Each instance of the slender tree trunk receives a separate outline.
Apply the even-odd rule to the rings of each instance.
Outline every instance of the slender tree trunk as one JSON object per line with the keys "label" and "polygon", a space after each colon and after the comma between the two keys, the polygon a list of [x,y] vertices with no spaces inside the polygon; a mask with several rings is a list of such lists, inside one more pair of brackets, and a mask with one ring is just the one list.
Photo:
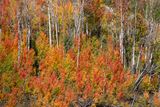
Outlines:
{"label": "slender tree trunk", "polygon": [[48,1],[48,24],[49,36],[49,44],[51,48],[52,44],[52,35],[51,30],[52,32],[51,23],[51,19],[50,6],[50,1]]}
{"label": "slender tree trunk", "polygon": [[31,30],[29,25],[28,30],[28,34],[27,39],[27,43],[28,47],[27,45],[29,51],[30,47],[30,43],[31,35]]}
{"label": "slender tree trunk", "polygon": [[52,44],[54,44],[55,34],[54,30],[55,30],[54,20],[52,20],[52,24],[53,22],[52,27]]}
{"label": "slender tree trunk", "polygon": [[[75,34],[78,40],[78,46],[77,59],[77,68],[79,68],[80,53],[80,40],[81,42],[80,37],[80,32],[82,29],[82,25],[83,15],[84,1],[84,0],[80,2],[79,0],[78,4],[79,10],[77,14],[77,11],[75,11],[74,16],[74,20],[75,30]],[[76,5],[75,10],[77,7]]]}
{"label": "slender tree trunk", "polygon": [[136,19],[137,15],[137,1],[135,0],[135,12],[134,16],[135,20],[134,30],[133,33],[134,31],[133,36],[133,40],[132,53],[132,73],[135,73],[136,72],[135,59],[135,52],[136,38],[136,32],[137,32],[136,28],[137,18]]}
{"label": "slender tree trunk", "polygon": [[142,45],[141,45],[139,53],[137,60],[136,70],[138,70],[139,64],[140,64],[140,60],[142,52]]}
{"label": "slender tree trunk", "polygon": [[[27,29],[27,31],[26,44],[27,49],[29,52],[30,46],[31,32],[31,20],[29,8],[30,6],[29,2],[27,0],[23,0],[23,9],[22,14],[23,12],[25,19],[23,24],[22,22],[22,29],[28,28]],[[25,4],[25,5],[24,6],[24,4]],[[24,26],[24,24],[25,24],[25,25]]]}
{"label": "slender tree trunk", "polygon": [[28,20],[27,24],[28,22],[27,26],[28,30],[27,35],[27,44],[28,52],[30,48],[30,44],[31,34],[31,29],[30,18],[28,18]]}
{"label": "slender tree trunk", "polygon": [[134,74],[135,70],[135,47],[136,43],[135,39],[135,35],[133,35],[133,40],[132,53],[132,71]]}
{"label": "slender tree trunk", "polygon": [[120,9],[121,13],[121,21],[120,19],[121,23],[121,29],[119,37],[120,47],[121,61],[123,65],[124,63],[124,48],[123,44],[124,32],[123,18],[123,8],[122,10],[123,6],[122,0],[121,1],[121,11]]}
{"label": "slender tree trunk", "polygon": [[145,53],[144,58],[145,56],[145,61],[147,61],[148,51],[148,47],[146,45],[145,49]]}
{"label": "slender tree trunk", "polygon": [[88,22],[86,22],[86,34],[88,35],[89,34],[88,31]]}
{"label": "slender tree trunk", "polygon": [[79,68],[79,64],[80,56],[80,34],[78,37],[78,46],[77,59],[77,68]]}
{"label": "slender tree trunk", "polygon": [[77,68],[79,68],[79,64],[80,54],[80,27],[81,23],[80,22],[80,18],[76,17],[75,22],[76,27],[75,25],[76,32],[76,36],[78,40],[78,46],[77,59]]}
{"label": "slender tree trunk", "polygon": [[55,15],[55,31],[56,35],[55,33],[56,37],[56,44],[58,48],[59,42],[59,38],[58,35],[59,37],[58,33],[58,29],[59,31],[58,26],[58,20],[57,11],[58,11],[56,6]]}
{"label": "slender tree trunk", "polygon": [[21,51],[21,47],[22,35],[21,26],[22,28],[21,23],[21,15],[20,17],[21,13],[19,8],[17,13],[18,27],[18,66],[20,63]]}
{"label": "slender tree trunk", "polygon": [[83,8],[84,0],[82,1],[82,5],[81,9],[82,7],[81,14],[81,25],[82,29],[81,27],[82,33],[86,32],[84,30],[84,25],[85,27],[84,22],[84,12]]}
{"label": "slender tree trunk", "polygon": [[56,20],[55,24],[56,36],[56,40],[57,48],[59,43],[58,32],[58,22]]}
{"label": "slender tree trunk", "polygon": [[[52,27],[51,25],[52,29],[52,38],[51,36],[52,40],[52,44],[54,44],[54,38],[55,32],[54,34],[55,27],[54,23],[55,24],[54,20],[55,22],[55,19],[53,7],[51,9],[51,17]],[[52,0],[51,1],[51,5],[53,3]]]}
{"label": "slender tree trunk", "polygon": [[145,18],[148,19],[148,5],[147,0],[145,0],[146,6],[145,14]]}

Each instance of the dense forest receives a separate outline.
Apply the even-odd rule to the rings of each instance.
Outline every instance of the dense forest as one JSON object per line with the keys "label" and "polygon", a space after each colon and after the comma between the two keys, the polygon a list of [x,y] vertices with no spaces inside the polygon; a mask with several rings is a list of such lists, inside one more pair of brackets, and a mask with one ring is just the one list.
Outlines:
{"label": "dense forest", "polygon": [[0,107],[160,107],[160,0],[0,0]]}

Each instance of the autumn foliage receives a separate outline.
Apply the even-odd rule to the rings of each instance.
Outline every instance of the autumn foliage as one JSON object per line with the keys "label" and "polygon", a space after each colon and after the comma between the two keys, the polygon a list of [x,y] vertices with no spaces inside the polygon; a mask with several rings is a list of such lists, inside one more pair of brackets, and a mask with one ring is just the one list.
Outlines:
{"label": "autumn foliage", "polygon": [[[45,106],[47,105],[57,107],[66,107],[70,105],[75,105],[76,107],[79,98],[84,100],[91,99],[95,102],[91,104],[93,105],[103,101],[111,105],[116,105],[129,106],[132,96],[131,89],[137,76],[132,75],[124,69],[120,61],[119,53],[118,48],[113,48],[113,46],[110,38],[109,37],[110,42],[107,44],[107,51],[102,51],[102,49],[98,49],[96,54],[91,51],[95,48],[91,43],[93,43],[92,39],[88,40],[88,45],[83,45],[80,56],[80,65],[78,69],[76,67],[76,54],[77,48],[71,49],[65,52],[63,46],[50,48],[44,50],[40,49],[39,52],[42,53],[35,57],[33,51],[32,50],[28,51],[25,46],[21,56],[21,61],[19,67],[17,64],[15,54],[15,48],[17,40],[12,41],[7,37],[1,45],[1,50],[4,51],[0,54],[1,58],[1,62],[8,61],[7,57],[10,57],[10,61],[12,62],[8,67],[12,68],[12,71],[1,71],[1,91],[0,96],[1,100],[7,101],[6,105],[11,106],[18,105],[20,101],[23,101],[23,97],[25,94],[29,94],[30,101],[29,106]],[[40,47],[44,47],[45,43],[43,39],[46,36],[42,33],[39,37],[36,42]],[[36,71],[33,65],[36,57],[41,59],[39,62],[39,68],[38,75],[36,75]],[[145,89],[144,97],[147,101],[149,95],[148,91]],[[146,78],[143,86],[150,83]],[[158,100],[154,100],[156,106],[159,104]],[[99,45],[98,41],[94,41],[97,47]],[[11,54],[10,56],[4,57],[7,54]],[[158,94],[156,94],[155,99]]]}
{"label": "autumn foliage", "polygon": [[[131,1],[127,0],[49,0],[0,0],[0,107],[73,107],[144,107],[159,107],[160,103],[160,82],[159,61],[160,57],[158,44],[152,35],[158,35],[158,24],[152,20],[150,21],[147,15],[152,13],[150,5],[147,4],[147,0],[140,0],[137,5],[136,4],[135,0]],[[147,7],[146,17],[143,12]],[[121,38],[123,39],[122,44],[119,44]],[[140,7],[141,3],[145,7]],[[121,34],[125,37],[120,38]],[[137,6],[137,10],[133,6]],[[119,45],[123,45],[123,50],[122,47]]]}

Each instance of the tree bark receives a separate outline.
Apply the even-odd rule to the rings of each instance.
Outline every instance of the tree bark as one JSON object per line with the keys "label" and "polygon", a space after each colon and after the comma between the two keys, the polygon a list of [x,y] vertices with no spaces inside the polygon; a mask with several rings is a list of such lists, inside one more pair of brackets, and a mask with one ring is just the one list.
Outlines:
{"label": "tree bark", "polygon": [[49,44],[51,48],[52,44],[52,35],[51,30],[52,32],[51,28],[52,30],[51,25],[51,19],[50,6],[50,1],[48,1],[48,26],[49,38]]}
{"label": "tree bark", "polygon": [[86,34],[88,35],[89,34],[88,31],[88,22],[86,22]]}
{"label": "tree bark", "polygon": [[124,35],[124,31],[123,18],[123,8],[122,10],[123,6],[122,0],[121,1],[121,10],[120,8],[121,14],[121,21],[120,19],[121,25],[121,29],[119,37],[120,47],[121,61],[123,65],[124,63],[124,48],[123,43]]}
{"label": "tree bark", "polygon": [[80,1],[79,0],[78,5],[79,11],[75,11],[74,15],[74,19],[75,31],[76,36],[78,39],[78,45],[77,60],[77,68],[79,68],[80,53],[80,40],[81,42],[80,37],[80,31],[84,29],[82,29],[83,20],[82,22],[83,18],[84,4],[84,0]]}
{"label": "tree bark", "polygon": [[133,36],[133,40],[132,53],[132,73],[135,73],[136,72],[135,59],[135,52],[136,38],[137,30],[136,29],[137,17],[136,19],[137,15],[137,1],[135,0],[135,14],[134,15],[135,21],[134,25],[135,23],[134,28],[134,29],[133,33],[134,31]]}
{"label": "tree bark", "polygon": [[139,53],[137,60],[136,70],[137,72],[140,62],[140,60],[142,52],[142,45],[141,45]]}
{"label": "tree bark", "polygon": [[[52,44],[54,44],[54,38],[55,32],[54,34],[55,26],[55,22],[54,24],[55,18],[54,13],[53,6],[52,5],[51,11],[51,19],[52,27],[51,25],[52,29]],[[51,0],[51,4],[53,5],[53,2]]]}
{"label": "tree bark", "polygon": [[27,24],[28,22],[27,27],[28,31],[27,32],[27,44],[28,52],[30,48],[30,44],[31,34],[31,28],[30,19],[28,15],[28,19],[27,22],[28,20]]}
{"label": "tree bark", "polygon": [[55,31],[56,35],[55,33],[56,37],[56,44],[58,48],[59,44],[59,38],[58,35],[59,37],[58,33],[58,29],[59,31],[58,26],[58,17],[57,13],[58,9],[57,11],[57,5],[55,8]]}
{"label": "tree bark", "polygon": [[56,18],[55,25],[56,36],[56,40],[57,48],[59,43],[58,32],[58,23]]}
{"label": "tree bark", "polygon": [[22,21],[21,17],[21,13],[19,8],[17,12],[18,28],[18,66],[20,63],[21,51],[21,47],[22,35],[21,26],[22,28],[21,23],[21,19]]}

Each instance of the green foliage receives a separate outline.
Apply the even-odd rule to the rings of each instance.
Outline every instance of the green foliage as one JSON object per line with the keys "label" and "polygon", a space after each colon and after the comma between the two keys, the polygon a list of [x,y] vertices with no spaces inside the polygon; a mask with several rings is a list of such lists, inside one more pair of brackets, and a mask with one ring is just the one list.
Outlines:
{"label": "green foliage", "polygon": [[3,61],[0,62],[0,73],[7,72],[12,72],[13,70],[13,66],[14,60],[13,62],[12,54],[8,54],[6,58],[5,56],[5,60],[4,58]]}
{"label": "green foliage", "polygon": [[57,96],[60,92],[60,88],[58,87],[56,87],[52,92],[52,97]]}
{"label": "green foliage", "polygon": [[160,2],[157,0],[155,0],[154,6],[153,9],[153,16],[154,20],[158,23],[160,23]]}
{"label": "green foliage", "polygon": [[64,44],[65,52],[66,52],[72,47],[73,43],[72,37],[65,36],[64,40]]}

